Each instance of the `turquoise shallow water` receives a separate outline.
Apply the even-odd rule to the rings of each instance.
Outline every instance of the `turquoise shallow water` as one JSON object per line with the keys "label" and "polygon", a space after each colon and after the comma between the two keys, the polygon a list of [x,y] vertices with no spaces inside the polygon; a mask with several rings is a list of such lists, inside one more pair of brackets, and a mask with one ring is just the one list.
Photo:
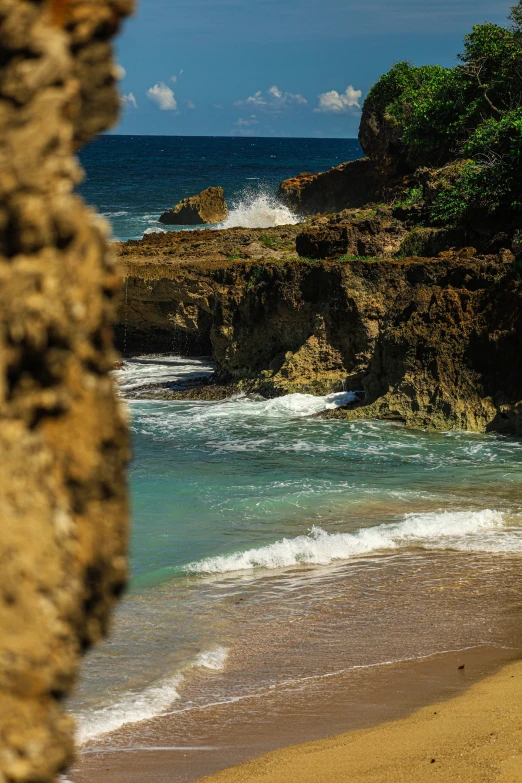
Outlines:
{"label": "turquoise shallow water", "polygon": [[[313,414],[346,401],[342,394],[323,398],[295,395],[273,400],[240,396],[218,403],[129,400],[134,447],[131,475],[133,521],[131,588],[118,613],[114,636],[88,659],[83,680],[71,708],[79,716],[82,741],[134,743],[146,719],[169,712],[240,699],[288,681],[299,683],[341,671],[481,644],[510,645],[512,634],[504,603],[516,605],[522,541],[522,443],[514,439],[465,433],[427,433],[384,422],[347,422],[319,419]],[[129,362],[119,379],[124,394],[153,379],[192,377],[211,370],[207,361],[157,357]]]}

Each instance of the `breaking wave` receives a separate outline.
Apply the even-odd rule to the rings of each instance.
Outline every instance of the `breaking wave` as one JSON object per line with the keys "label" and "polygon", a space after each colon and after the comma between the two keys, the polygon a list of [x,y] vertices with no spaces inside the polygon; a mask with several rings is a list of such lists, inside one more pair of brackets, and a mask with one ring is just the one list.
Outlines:
{"label": "breaking wave", "polygon": [[329,533],[318,527],[313,527],[308,535],[302,535],[292,539],[286,538],[264,547],[205,559],[188,565],[185,571],[203,574],[224,573],[257,568],[274,569],[293,566],[301,564],[326,565],[339,560],[347,560],[353,557],[409,546],[416,546],[428,549],[455,549],[463,551],[490,552],[522,552],[522,533],[514,530],[503,530],[505,523],[503,514],[497,511],[486,509],[481,511],[441,512],[406,515],[401,522],[360,529],[354,533]]}
{"label": "breaking wave", "polygon": [[77,716],[78,727],[77,734],[77,741],[81,745],[114,731],[128,724],[132,724],[151,719],[162,714],[180,698],[179,688],[183,681],[188,670],[197,668],[218,671],[225,667],[228,654],[228,650],[222,646],[217,646],[201,653],[181,671],[170,677],[158,682],[141,692],[129,692],[125,694],[115,703],[102,707],[90,710]]}
{"label": "breaking wave", "polygon": [[237,227],[252,228],[267,228],[285,225],[294,225],[301,222],[301,218],[293,213],[288,207],[279,202],[273,194],[266,190],[244,191],[240,198],[233,203],[230,209],[228,217],[217,227],[221,229],[225,229]]}

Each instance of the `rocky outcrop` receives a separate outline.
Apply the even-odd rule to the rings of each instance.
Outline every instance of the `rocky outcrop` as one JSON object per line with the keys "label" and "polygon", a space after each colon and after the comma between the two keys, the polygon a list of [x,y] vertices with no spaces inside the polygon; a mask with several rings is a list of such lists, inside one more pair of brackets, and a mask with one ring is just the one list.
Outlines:
{"label": "rocky outcrop", "polygon": [[109,126],[117,116],[119,103],[109,41],[132,4],[126,0],[54,0],[48,2],[0,0],[0,115],[2,146],[0,165],[0,476],[0,780],[4,783],[48,783],[72,759],[74,727],[61,706],[75,679],[81,652],[105,634],[111,609],[126,580],[127,506],[125,469],[128,453],[126,422],[109,374],[115,358],[111,328],[121,285],[114,259],[108,248],[108,228],[72,191],[81,175],[73,154],[77,146]]}
{"label": "rocky outcrop", "polygon": [[408,233],[404,223],[394,218],[390,209],[379,208],[354,211],[347,211],[331,217],[317,225],[306,226],[296,237],[296,251],[300,257],[315,259],[322,259],[348,256],[355,257],[375,257],[392,256],[399,251]]}
{"label": "rocky outcrop", "polygon": [[[120,322],[117,328],[119,345],[126,355],[145,352],[176,352],[195,355],[209,355],[212,350],[210,331],[212,324],[211,305],[213,281],[207,278],[217,268],[223,267],[233,269],[250,259],[279,263],[288,258],[296,258],[295,240],[301,226],[287,226],[274,229],[259,229],[199,230],[195,232],[173,232],[147,235],[143,240],[126,242],[116,245],[120,257],[127,270],[136,268],[136,272],[128,275],[125,287],[125,298],[120,310]],[[166,271],[159,284],[157,275],[159,268]],[[188,271],[193,268],[199,270],[195,278],[191,277]]]}
{"label": "rocky outcrop", "polygon": [[408,184],[401,176],[383,177],[382,172],[368,157],[342,164],[323,173],[316,174],[304,173],[282,182],[277,191],[278,198],[298,215],[306,216],[324,213],[336,213],[347,209],[362,208],[369,205],[391,202],[404,192]]}
{"label": "rocky outcrop", "polygon": [[223,187],[211,187],[194,196],[183,199],[172,209],[162,214],[158,221],[167,225],[189,225],[212,224],[223,221],[227,217],[228,209],[224,197]]}
{"label": "rocky outcrop", "polygon": [[324,173],[315,174],[305,173],[282,182],[277,193],[278,198],[297,214],[304,216],[321,213],[334,213],[349,208],[361,207],[380,200],[381,178],[368,158],[342,164]]}
{"label": "rocky outcrop", "polygon": [[403,145],[401,139],[401,130],[398,124],[394,122],[392,118],[386,114],[386,106],[374,100],[367,98],[364,103],[358,135],[360,145],[364,153],[379,169],[383,173],[390,170],[394,170],[403,158]]}
{"label": "rocky outcrop", "polygon": [[181,347],[184,333],[190,342],[196,334],[216,359],[219,380],[269,395],[300,391],[322,393],[343,388],[361,392],[360,403],[334,415],[400,420],[411,426],[519,433],[522,429],[522,293],[522,285],[509,250],[494,256],[478,256],[475,250],[442,253],[439,258],[363,259],[332,261],[303,261],[289,255],[277,258],[227,258],[222,254],[198,260],[196,247],[179,259],[168,238],[149,238],[120,247],[128,284],[128,299],[120,314],[121,328],[127,323],[127,351],[132,351],[134,329],[140,329],[142,349],[146,347],[144,323],[153,347],[156,333],[163,340],[171,329]]}

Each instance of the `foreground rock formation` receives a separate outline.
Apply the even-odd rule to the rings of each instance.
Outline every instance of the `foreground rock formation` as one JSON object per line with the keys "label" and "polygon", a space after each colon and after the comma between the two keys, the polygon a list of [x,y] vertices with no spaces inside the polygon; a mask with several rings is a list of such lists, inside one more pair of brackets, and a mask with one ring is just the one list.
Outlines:
{"label": "foreground rock formation", "polygon": [[228,209],[225,201],[223,187],[212,187],[203,191],[198,195],[183,199],[173,209],[163,213],[159,218],[159,222],[168,225],[189,225],[214,224],[222,221],[228,216]]}
{"label": "foreground rock formation", "polygon": [[[160,234],[118,246],[127,282],[127,300],[120,310],[120,340],[126,335],[127,352],[154,350],[212,354],[217,364],[217,381],[270,396],[296,391],[322,393],[344,389],[361,392],[358,403],[331,415],[353,418],[375,417],[401,421],[411,426],[520,433],[522,429],[522,285],[512,253],[505,248],[497,254],[481,255],[473,248],[443,251],[437,258],[397,257],[304,260],[295,255],[292,242],[304,226],[280,229],[207,232],[186,233],[180,238]],[[366,231],[371,218],[367,214],[362,223]]]}
{"label": "foreground rock formation", "polygon": [[105,634],[111,608],[126,582],[127,506],[125,472],[128,450],[126,424],[109,375],[114,359],[111,328],[121,283],[107,245],[107,226],[71,192],[80,175],[73,153],[78,146],[109,126],[119,113],[110,43],[122,17],[132,9],[129,0],[55,0],[46,4],[33,0],[0,0],[0,116],[2,143],[0,174],[0,455],[2,470],[0,485],[0,780],[4,783],[46,783],[73,758],[73,723],[63,712],[62,701],[73,685],[81,652]]}

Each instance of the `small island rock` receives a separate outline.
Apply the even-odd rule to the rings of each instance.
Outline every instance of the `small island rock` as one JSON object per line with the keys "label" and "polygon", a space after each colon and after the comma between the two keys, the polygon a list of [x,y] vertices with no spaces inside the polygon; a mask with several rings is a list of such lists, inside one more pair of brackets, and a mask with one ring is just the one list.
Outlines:
{"label": "small island rock", "polygon": [[223,188],[219,187],[210,187],[197,195],[183,199],[172,209],[162,214],[158,222],[169,225],[194,225],[218,223],[226,218],[228,214],[227,206],[225,201]]}

